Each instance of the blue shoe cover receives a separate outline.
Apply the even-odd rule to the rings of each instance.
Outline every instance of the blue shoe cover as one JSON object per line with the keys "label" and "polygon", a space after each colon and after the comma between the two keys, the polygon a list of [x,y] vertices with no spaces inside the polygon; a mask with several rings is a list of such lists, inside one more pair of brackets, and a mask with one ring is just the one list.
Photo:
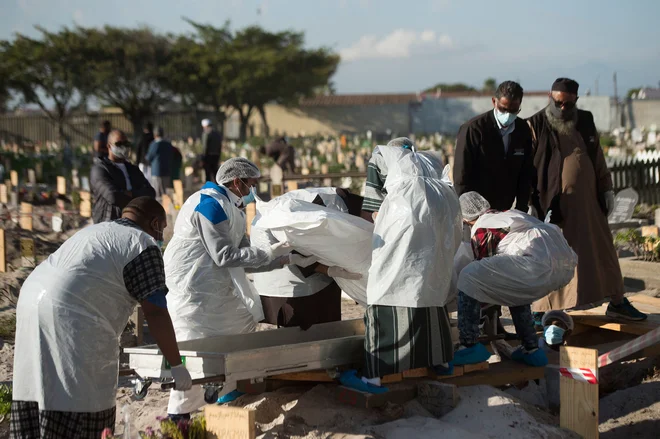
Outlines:
{"label": "blue shoe cover", "polygon": [[344,372],[340,376],[340,383],[345,386],[358,391],[363,392],[377,394],[385,393],[389,390],[384,387],[374,385],[369,383],[365,383],[361,378],[357,377],[357,370],[349,370]]}
{"label": "blue shoe cover", "polygon": [[246,393],[235,390],[225,395],[224,395],[217,400],[217,404],[224,404],[232,402],[245,394]]}
{"label": "blue shoe cover", "polygon": [[535,367],[545,367],[548,363],[548,359],[545,352],[541,349],[537,349],[531,353],[527,353],[522,346],[521,346],[512,353],[511,358],[516,361]]}
{"label": "blue shoe cover", "polygon": [[449,362],[447,367],[445,367],[441,365],[437,365],[433,366],[433,369],[437,376],[438,375],[445,376],[449,376],[453,375],[454,371],[454,366],[453,362]]}
{"label": "blue shoe cover", "polygon": [[454,354],[453,365],[459,365],[474,364],[481,363],[486,361],[490,358],[491,354],[485,347],[482,343],[477,343],[470,347],[458,350]]}

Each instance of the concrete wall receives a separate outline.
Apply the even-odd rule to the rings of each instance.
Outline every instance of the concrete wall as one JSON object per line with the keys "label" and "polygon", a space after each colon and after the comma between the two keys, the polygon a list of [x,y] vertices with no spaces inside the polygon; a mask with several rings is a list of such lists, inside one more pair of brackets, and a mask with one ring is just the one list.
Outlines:
{"label": "concrete wall", "polygon": [[640,128],[644,127],[648,129],[652,125],[660,126],[660,100],[627,100],[624,104],[624,114],[626,121],[626,127],[631,128]]}
{"label": "concrete wall", "polygon": [[[295,109],[287,108],[277,105],[270,105],[265,108],[271,135],[280,134],[296,135],[302,133],[309,135],[317,134],[334,135],[344,132],[359,133],[370,130],[376,133],[384,133],[389,129],[396,133],[403,134],[414,133],[418,134],[439,132],[454,135],[462,124],[477,115],[492,109],[492,102],[490,97],[472,97],[468,98],[426,98],[420,103],[380,105],[344,106],[311,106]],[[601,131],[609,131],[617,126],[617,109],[609,97],[581,97],[579,101],[580,108],[591,111],[594,115],[597,127]],[[528,117],[545,107],[548,101],[548,97],[531,96],[523,100],[521,117]],[[263,135],[263,128],[260,116],[255,112],[250,121],[254,135]]]}

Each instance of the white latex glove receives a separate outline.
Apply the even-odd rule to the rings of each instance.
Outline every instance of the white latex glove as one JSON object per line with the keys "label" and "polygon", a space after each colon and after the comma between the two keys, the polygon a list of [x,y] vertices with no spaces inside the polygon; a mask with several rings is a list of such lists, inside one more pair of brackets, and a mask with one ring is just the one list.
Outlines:
{"label": "white latex glove", "polygon": [[180,365],[171,368],[171,373],[175,383],[175,390],[182,391],[189,390],[192,386],[192,379],[190,374],[182,363]]}
{"label": "white latex glove", "polygon": [[375,221],[378,215],[378,211],[374,211],[373,213],[372,211],[372,218],[375,223]]}
{"label": "white latex glove", "polygon": [[362,278],[362,275],[357,273],[353,273],[343,269],[343,268],[336,266],[332,266],[327,269],[328,276],[335,278],[341,278],[353,280],[358,280]]}
{"label": "white latex glove", "polygon": [[313,255],[308,257],[298,254],[290,253],[288,256],[288,260],[285,265],[295,265],[300,267],[305,268],[319,261],[317,257]]}
{"label": "white latex glove", "polygon": [[271,245],[270,249],[272,260],[282,256],[289,254],[292,250],[292,246],[287,242],[279,242]]}
{"label": "white latex glove", "polygon": [[536,218],[538,218],[538,212],[536,208],[533,206],[531,204],[528,208],[528,210],[527,214]]}
{"label": "white latex glove", "polygon": [[614,201],[615,197],[613,191],[607,191],[604,193],[604,197],[607,211],[607,215],[609,218],[609,216],[612,212],[614,208]]}

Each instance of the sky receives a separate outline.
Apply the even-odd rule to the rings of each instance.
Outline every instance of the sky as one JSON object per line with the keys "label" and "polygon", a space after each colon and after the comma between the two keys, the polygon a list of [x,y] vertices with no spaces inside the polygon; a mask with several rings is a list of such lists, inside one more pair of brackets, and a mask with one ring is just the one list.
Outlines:
{"label": "sky", "polygon": [[128,27],[146,25],[163,32],[187,32],[191,29],[182,17],[219,26],[229,19],[233,29],[256,24],[273,31],[288,29],[304,31],[308,47],[326,46],[338,52],[343,59],[333,80],[338,93],[382,93],[417,92],[441,82],[464,82],[480,88],[486,77],[494,77],[497,81],[518,80],[527,91],[547,90],[555,78],[566,75],[580,82],[580,93],[613,95],[613,73],[617,71],[619,96],[631,88],[641,86],[657,86],[660,79],[660,0],[555,0],[551,1],[509,0],[227,0],[0,0],[0,39],[10,39],[16,32],[36,36],[35,24],[53,30],[76,24],[93,27],[109,24]]}

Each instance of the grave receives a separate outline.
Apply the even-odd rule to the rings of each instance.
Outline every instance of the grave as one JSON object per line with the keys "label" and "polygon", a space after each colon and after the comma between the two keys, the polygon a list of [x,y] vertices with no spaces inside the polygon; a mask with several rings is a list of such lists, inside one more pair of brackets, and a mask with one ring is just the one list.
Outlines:
{"label": "grave", "polygon": [[635,227],[639,226],[639,221],[633,221],[632,219],[635,207],[639,200],[639,195],[633,188],[628,188],[619,192],[616,196],[614,202],[614,209],[607,219],[611,229],[630,227]]}

